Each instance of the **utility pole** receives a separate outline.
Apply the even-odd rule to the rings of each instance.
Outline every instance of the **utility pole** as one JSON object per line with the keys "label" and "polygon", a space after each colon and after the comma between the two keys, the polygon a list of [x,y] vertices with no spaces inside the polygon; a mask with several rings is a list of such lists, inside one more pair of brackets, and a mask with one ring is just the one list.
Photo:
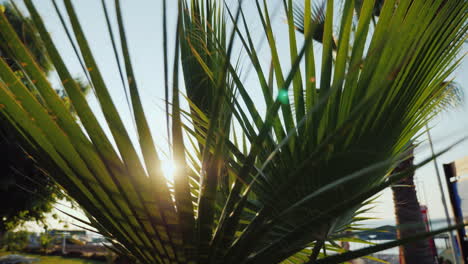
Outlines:
{"label": "utility pole", "polygon": [[[427,124],[426,123],[426,128],[427,134],[429,141],[432,154],[432,158],[434,163],[436,173],[439,187],[441,194],[441,198],[448,226],[452,225],[450,217],[444,192],[442,180],[437,160],[435,153],[433,144],[430,132],[430,130]],[[456,264],[460,264],[460,261],[455,252],[455,238],[453,235],[452,231],[448,231],[449,235],[450,245],[452,252],[453,257]]]}
{"label": "utility pole", "polygon": [[62,235],[63,238],[62,243],[62,254],[65,255],[66,253],[66,238],[68,234],[69,236],[69,233],[67,232],[63,232]]}

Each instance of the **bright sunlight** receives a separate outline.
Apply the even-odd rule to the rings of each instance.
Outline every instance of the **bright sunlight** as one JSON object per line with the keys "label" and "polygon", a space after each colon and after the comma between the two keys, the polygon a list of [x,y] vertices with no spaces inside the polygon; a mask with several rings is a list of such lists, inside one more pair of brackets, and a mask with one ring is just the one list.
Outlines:
{"label": "bright sunlight", "polygon": [[172,160],[162,160],[161,163],[161,168],[164,175],[167,180],[171,182],[174,182],[174,174],[177,168],[177,167],[174,161]]}

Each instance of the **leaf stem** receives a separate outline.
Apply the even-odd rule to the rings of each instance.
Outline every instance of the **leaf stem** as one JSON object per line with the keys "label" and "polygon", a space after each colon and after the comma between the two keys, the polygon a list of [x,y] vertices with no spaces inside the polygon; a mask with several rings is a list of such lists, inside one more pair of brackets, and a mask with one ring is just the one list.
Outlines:
{"label": "leaf stem", "polygon": [[323,240],[318,240],[314,246],[311,254],[309,258],[309,262],[307,262],[311,264],[314,263],[318,256],[320,251],[323,246],[325,241]]}

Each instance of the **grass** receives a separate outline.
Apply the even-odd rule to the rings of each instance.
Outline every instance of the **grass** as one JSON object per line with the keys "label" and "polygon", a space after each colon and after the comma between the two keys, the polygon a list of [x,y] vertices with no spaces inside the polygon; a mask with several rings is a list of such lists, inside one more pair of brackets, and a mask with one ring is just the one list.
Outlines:
{"label": "grass", "polygon": [[6,252],[0,252],[0,257],[3,256],[11,254],[18,254],[29,257],[39,259],[40,261],[34,263],[49,264],[104,264],[105,262],[93,260],[74,258],[66,258],[59,256],[48,256],[29,254],[20,253]]}

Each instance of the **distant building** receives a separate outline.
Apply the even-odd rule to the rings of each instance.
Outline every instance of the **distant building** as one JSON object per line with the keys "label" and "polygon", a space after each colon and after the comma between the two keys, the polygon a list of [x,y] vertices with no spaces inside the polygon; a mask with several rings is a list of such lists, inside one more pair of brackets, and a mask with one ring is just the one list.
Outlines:
{"label": "distant building", "polygon": [[76,235],[77,236],[87,236],[86,231],[84,230],[65,230],[54,229],[47,231],[48,234],[53,236],[65,234],[72,236]]}
{"label": "distant building", "polygon": [[85,230],[65,230],[54,229],[47,231],[47,235],[48,234],[53,237],[56,237],[57,239],[56,243],[60,243],[60,241],[62,241],[64,234],[67,240],[67,244],[86,244],[92,241],[91,237],[87,234]]}

